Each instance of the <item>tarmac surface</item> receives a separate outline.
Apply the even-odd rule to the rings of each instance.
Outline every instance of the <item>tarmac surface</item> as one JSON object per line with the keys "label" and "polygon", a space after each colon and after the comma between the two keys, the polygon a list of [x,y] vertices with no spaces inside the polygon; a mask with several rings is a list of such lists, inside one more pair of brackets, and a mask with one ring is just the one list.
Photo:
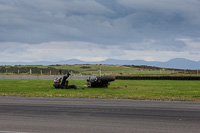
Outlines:
{"label": "tarmac surface", "polygon": [[169,101],[159,101],[137,100],[119,100],[97,99],[91,99],[53,98],[31,97],[6,97],[0,96],[0,133],[57,133],[61,132],[74,133],[200,133],[200,102],[191,102]]}

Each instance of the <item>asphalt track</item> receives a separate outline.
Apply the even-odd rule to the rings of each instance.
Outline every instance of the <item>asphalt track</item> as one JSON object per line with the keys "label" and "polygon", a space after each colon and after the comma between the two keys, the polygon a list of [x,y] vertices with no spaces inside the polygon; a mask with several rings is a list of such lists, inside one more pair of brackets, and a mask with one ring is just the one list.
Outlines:
{"label": "asphalt track", "polygon": [[82,99],[60,98],[22,97],[0,97],[0,133],[57,133],[61,132],[70,133],[200,133],[200,102],[159,101],[133,100],[118,100],[96,99]]}

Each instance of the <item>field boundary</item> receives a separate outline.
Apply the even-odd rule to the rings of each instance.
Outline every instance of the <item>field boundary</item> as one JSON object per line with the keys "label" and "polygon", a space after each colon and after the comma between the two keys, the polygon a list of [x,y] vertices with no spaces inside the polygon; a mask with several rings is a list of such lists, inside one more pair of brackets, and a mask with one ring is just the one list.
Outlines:
{"label": "field boundary", "polygon": [[200,80],[200,77],[198,76],[116,76],[116,79],[123,80]]}
{"label": "field boundary", "polygon": [[[64,76],[60,75],[0,75],[0,79],[24,79],[39,80],[54,80],[54,78],[58,77],[62,78]],[[72,80],[85,80],[90,76],[71,76],[67,79]]]}

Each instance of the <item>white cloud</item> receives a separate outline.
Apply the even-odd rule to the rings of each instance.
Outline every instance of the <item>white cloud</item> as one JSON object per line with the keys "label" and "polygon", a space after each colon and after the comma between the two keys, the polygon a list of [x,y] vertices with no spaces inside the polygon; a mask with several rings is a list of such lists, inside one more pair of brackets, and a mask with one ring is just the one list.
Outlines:
{"label": "white cloud", "polygon": [[[191,35],[190,31],[193,30],[199,34],[198,30],[192,29],[189,30],[186,28],[191,26],[191,24],[185,22],[194,21],[198,22],[199,16],[197,12],[199,12],[198,1],[192,0],[192,2],[180,2],[180,0],[167,1],[150,0],[134,1],[128,0],[118,1],[119,6],[114,2],[109,1],[82,0],[78,0],[74,1],[70,0],[65,1],[63,0],[52,0],[50,3],[49,0],[37,0],[33,1],[21,0],[16,1],[8,0],[0,4],[3,8],[4,11],[0,14],[1,19],[0,22],[1,29],[0,30],[0,41],[7,41],[31,43],[39,43],[53,41],[82,41],[103,44],[117,44],[135,42],[141,41],[145,39],[171,38],[172,39],[180,34],[184,34]],[[183,8],[187,5],[190,7]],[[100,3],[104,2],[104,4]]]}
{"label": "white cloud", "polygon": [[[197,60],[199,56],[199,41],[193,39],[200,37],[200,15],[199,0],[138,0],[114,0],[110,1],[106,0],[38,0],[31,1],[23,0],[2,0],[0,3],[0,48],[1,61],[29,61],[77,59],[88,61],[94,61],[103,60],[108,58],[125,59],[166,60],[178,57],[182,57]],[[185,38],[194,38],[189,40]]]}
{"label": "white cloud", "polygon": [[166,0],[138,0],[140,1],[134,0],[117,0],[120,4],[125,6],[128,7],[138,10],[145,11],[155,11],[162,12],[168,14],[176,12],[177,13],[185,13],[185,15],[189,15],[193,14],[193,12],[199,11],[199,0]]}
{"label": "white cloud", "polygon": [[190,50],[192,52],[196,52],[196,53],[200,51],[200,39],[196,38],[198,39],[186,38],[177,38],[177,40],[184,42],[186,45],[185,49],[186,51]]}
{"label": "white cloud", "polygon": [[[123,49],[122,50],[120,46],[104,46],[97,44],[86,42],[50,42],[38,44],[17,43],[11,42],[9,43],[0,43],[0,48],[4,49],[4,50],[0,52],[0,56],[1,56],[0,62],[7,62],[24,61],[28,62],[37,61],[56,61],[72,59],[77,59],[85,61],[101,61],[106,59],[111,58],[126,60],[131,60],[142,59],[148,61],[166,61],[175,57],[191,59],[194,60],[199,61],[199,54],[194,52],[198,52],[199,50],[195,49],[197,50],[192,49],[188,51],[174,51],[164,50],[164,49],[160,51],[152,49],[138,50],[139,49],[134,50],[130,49]],[[150,42],[154,42],[154,40],[150,40]],[[188,45],[189,48],[192,45]],[[196,48],[196,43],[195,46]]]}
{"label": "white cloud", "polygon": [[[0,48],[4,49],[0,54],[1,57],[5,57],[0,59],[1,62],[24,61],[29,61],[27,62],[36,61],[56,61],[72,59],[78,59],[86,61],[97,61],[107,59],[107,57],[112,55],[112,50],[105,47],[101,47],[100,45],[87,42],[48,42],[46,43],[36,44],[16,43],[0,43]],[[15,50],[17,46],[18,50]],[[7,45],[6,46],[6,47],[3,46]]]}

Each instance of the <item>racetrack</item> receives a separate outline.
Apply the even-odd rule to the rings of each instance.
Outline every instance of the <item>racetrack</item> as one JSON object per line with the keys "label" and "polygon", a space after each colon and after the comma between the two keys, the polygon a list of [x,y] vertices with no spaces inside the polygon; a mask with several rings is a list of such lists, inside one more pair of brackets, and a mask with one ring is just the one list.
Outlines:
{"label": "racetrack", "polygon": [[30,97],[0,97],[0,132],[27,132],[38,132],[42,133],[49,132],[47,133],[60,132],[93,133],[141,133],[199,133],[200,131],[199,124],[200,126],[200,103],[198,102],[160,101],[126,100],[118,100],[96,99],[82,99],[60,98],[52,98]]}

